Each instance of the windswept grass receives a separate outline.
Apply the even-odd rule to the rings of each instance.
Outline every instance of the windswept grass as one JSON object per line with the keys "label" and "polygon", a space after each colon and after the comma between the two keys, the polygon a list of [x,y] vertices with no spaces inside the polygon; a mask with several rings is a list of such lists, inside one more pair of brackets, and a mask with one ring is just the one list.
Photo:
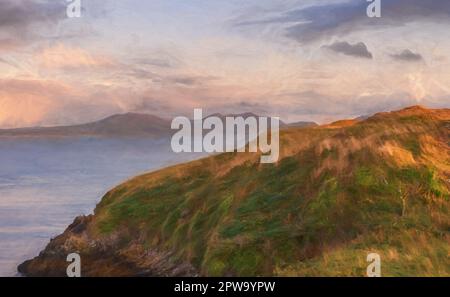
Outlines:
{"label": "windswept grass", "polygon": [[[383,274],[387,276],[428,275],[450,275],[449,248],[450,214],[448,173],[441,168],[449,168],[448,139],[439,138],[446,132],[433,130],[441,119],[420,115],[383,115],[351,126],[326,128],[292,129],[282,133],[282,140],[288,147],[282,148],[283,153],[278,164],[258,164],[258,159],[247,155],[225,154],[183,165],[138,178],[123,185],[106,195],[96,210],[96,227],[103,236],[116,232],[129,235],[130,243],[138,241],[148,247],[172,251],[176,260],[190,261],[202,274],[215,276],[228,275],[250,276],[269,275],[345,275],[364,276],[367,265],[365,258],[369,252],[377,252],[382,256]],[[388,142],[412,154],[415,160],[397,163],[398,151],[384,151],[380,148]],[[425,134],[433,138],[440,148],[424,150],[419,138]],[[433,163],[427,160],[440,160]]]}

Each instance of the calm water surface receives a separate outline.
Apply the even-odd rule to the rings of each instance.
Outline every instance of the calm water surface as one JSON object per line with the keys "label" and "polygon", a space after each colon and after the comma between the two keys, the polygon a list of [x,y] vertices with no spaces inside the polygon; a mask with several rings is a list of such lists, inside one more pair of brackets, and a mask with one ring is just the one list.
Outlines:
{"label": "calm water surface", "polygon": [[178,155],[172,152],[168,141],[159,140],[89,139],[91,138],[50,140],[42,139],[24,139],[16,140],[0,138],[0,276],[17,276],[17,265],[23,261],[37,255],[53,237],[63,232],[77,215],[90,214],[103,195],[114,186],[133,176],[173,164],[201,157],[197,154],[186,154]]}

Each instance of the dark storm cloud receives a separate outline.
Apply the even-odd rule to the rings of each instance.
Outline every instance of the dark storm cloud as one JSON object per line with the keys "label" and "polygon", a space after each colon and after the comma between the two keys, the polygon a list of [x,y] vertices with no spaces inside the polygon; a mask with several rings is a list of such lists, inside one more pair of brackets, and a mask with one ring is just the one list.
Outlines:
{"label": "dark storm cloud", "polygon": [[423,59],[422,55],[415,53],[408,49],[405,50],[398,54],[392,54],[391,57],[397,60],[409,62],[415,62],[422,61]]}
{"label": "dark storm cloud", "polygon": [[[21,46],[29,39],[33,37],[34,33],[33,34],[34,25],[43,24],[47,24],[48,25],[56,23],[65,17],[66,7],[65,1],[55,1],[45,0],[41,1],[25,0],[0,0],[0,25],[1,41],[7,42],[14,47]],[[0,45],[0,50],[10,49],[11,47],[6,48]]]}
{"label": "dark storm cloud", "polygon": [[336,42],[330,45],[323,47],[335,52],[344,54],[344,55],[362,58],[372,59],[373,57],[372,53],[370,52],[365,44],[361,42],[355,44],[351,44],[347,42],[343,41],[345,42]]}
{"label": "dark storm cloud", "polygon": [[21,29],[28,27],[28,26],[37,22],[54,22],[65,17],[65,6],[63,1],[41,1],[19,0],[0,0],[0,28]]}
{"label": "dark storm cloud", "polygon": [[281,16],[264,20],[249,22],[242,22],[237,25],[243,25],[288,24],[287,31],[287,36],[300,42],[311,42],[325,37],[337,35],[344,35],[350,32],[360,30],[365,30],[375,26],[400,26],[413,21],[423,21],[450,22],[450,1],[446,0],[395,0],[381,1],[382,5],[382,18],[369,18],[366,13],[367,7],[370,3],[363,0],[352,0],[347,2],[328,4],[322,4],[294,10],[287,12]]}

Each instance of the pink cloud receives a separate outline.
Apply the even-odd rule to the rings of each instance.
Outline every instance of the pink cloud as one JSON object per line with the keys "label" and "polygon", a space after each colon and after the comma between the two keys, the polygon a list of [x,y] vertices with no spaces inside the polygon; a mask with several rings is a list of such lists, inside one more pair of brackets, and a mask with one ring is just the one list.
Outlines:
{"label": "pink cloud", "polygon": [[0,79],[0,128],[13,127],[34,125],[39,124],[42,119],[50,112],[56,109],[61,102],[59,99],[67,93],[68,87],[58,83],[47,81],[30,80],[8,79]]}
{"label": "pink cloud", "polygon": [[114,66],[115,64],[110,58],[93,54],[81,48],[75,47],[70,47],[60,43],[54,46],[46,48],[36,54],[36,60],[39,66],[52,69],[71,69],[94,68],[109,68]]}

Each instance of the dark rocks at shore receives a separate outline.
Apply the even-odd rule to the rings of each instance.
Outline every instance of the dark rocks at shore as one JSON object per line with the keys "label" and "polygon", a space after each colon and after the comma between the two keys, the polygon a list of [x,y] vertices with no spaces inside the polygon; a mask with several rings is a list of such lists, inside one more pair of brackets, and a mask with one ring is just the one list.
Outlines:
{"label": "dark rocks at shore", "polygon": [[142,244],[136,241],[125,243],[121,242],[121,236],[117,233],[106,238],[98,237],[90,229],[90,225],[94,218],[93,216],[80,216],[66,229],[64,233],[51,240],[44,250],[35,258],[24,262],[18,266],[18,272],[24,276],[35,277],[67,277],[66,270],[70,264],[67,260],[67,256],[72,253],[79,253],[81,260],[81,273],[83,277],[121,277],[136,276],[140,277],[157,276],[197,276],[198,274],[191,265],[174,262],[171,253],[145,249]]}

